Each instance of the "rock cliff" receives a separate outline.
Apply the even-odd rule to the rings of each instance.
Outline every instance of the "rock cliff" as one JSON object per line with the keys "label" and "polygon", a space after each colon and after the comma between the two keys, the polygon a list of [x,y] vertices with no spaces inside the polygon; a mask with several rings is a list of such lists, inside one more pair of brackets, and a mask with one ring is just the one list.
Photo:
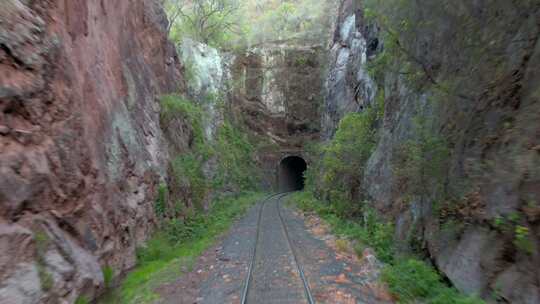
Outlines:
{"label": "rock cliff", "polygon": [[[276,186],[276,167],[284,156],[291,154],[303,154],[306,143],[318,141],[320,133],[320,107],[322,103],[324,58],[325,50],[321,45],[294,45],[269,43],[234,53],[221,52],[206,45],[186,39],[178,47],[182,60],[186,66],[187,89],[186,94],[192,100],[196,101],[204,110],[205,135],[210,142],[214,139],[224,121],[229,120],[234,123],[236,128],[244,129],[257,145],[255,156],[263,178],[262,182],[264,189],[270,189]],[[210,159],[207,163],[206,176],[210,177],[216,170],[215,159]]]}
{"label": "rock cliff", "polygon": [[[460,6],[435,8],[429,1],[408,1],[406,7],[396,6],[388,12],[403,13],[401,36],[383,35],[382,26],[367,15],[362,1],[344,0],[342,5],[330,57],[330,69],[326,84],[327,90],[322,121],[325,138],[331,138],[340,119],[348,112],[361,111],[380,100],[384,101],[384,118],[378,122],[376,147],[366,166],[361,184],[372,206],[395,225],[395,239],[402,251],[420,253],[429,258],[458,289],[469,294],[478,294],[490,301],[501,301],[505,303],[540,303],[540,255],[539,214],[540,208],[539,139],[540,96],[538,91],[540,56],[540,11],[538,5],[524,2],[516,5],[501,1],[478,1]],[[421,187],[412,185],[415,177],[404,175],[403,151],[410,142],[434,143],[433,138],[440,138],[449,154],[440,166],[440,175],[426,175]],[[386,57],[396,47],[406,54],[396,60]],[[387,13],[385,21],[399,18]],[[459,23],[460,18],[469,18],[467,24]],[[435,168],[433,162],[425,168]],[[384,70],[376,68],[385,63]]]}
{"label": "rock cliff", "polygon": [[236,120],[247,127],[250,131],[259,141],[257,153],[262,171],[264,185],[266,189],[276,188],[277,173],[276,168],[284,157],[291,155],[305,156],[306,145],[319,140],[320,134],[320,108],[322,104],[323,80],[325,57],[325,50],[323,46],[317,45],[285,44],[268,43],[251,49],[244,54],[236,57],[232,67],[233,86],[232,109]]}
{"label": "rock cliff", "polygon": [[105,287],[104,274],[111,269],[117,274],[135,266],[135,247],[144,242],[155,225],[153,205],[159,181],[165,176],[167,156],[159,123],[159,110],[158,96],[178,89],[181,84],[180,65],[174,47],[170,45],[164,32],[167,20],[156,0],[124,1],[79,0],[73,1],[29,1],[9,0],[0,2],[0,250],[0,303],[71,303],[81,296],[91,299]]}

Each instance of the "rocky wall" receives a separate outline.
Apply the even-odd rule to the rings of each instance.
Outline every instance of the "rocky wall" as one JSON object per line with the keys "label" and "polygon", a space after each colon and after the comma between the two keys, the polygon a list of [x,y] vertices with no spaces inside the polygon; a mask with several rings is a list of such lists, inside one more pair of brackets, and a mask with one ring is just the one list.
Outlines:
{"label": "rocky wall", "polygon": [[153,205],[159,182],[165,176],[167,156],[159,123],[159,95],[177,90],[181,80],[178,59],[174,48],[167,40],[164,30],[167,20],[157,1],[149,0],[126,1],[75,0],[28,1],[8,0],[0,2],[0,303],[72,303],[79,297],[93,298],[104,289],[104,269],[111,268],[116,276],[135,266],[135,247],[145,241],[155,225]]}
{"label": "rocky wall", "polygon": [[[396,226],[395,240],[401,251],[418,251],[434,263],[458,289],[466,293],[480,295],[491,302],[518,303],[540,303],[540,275],[537,269],[540,264],[539,205],[540,176],[538,171],[540,158],[538,150],[540,106],[537,84],[539,80],[539,7],[521,12],[518,6],[510,7],[510,3],[495,1],[491,7],[481,1],[460,8],[482,21],[497,9],[507,7],[500,16],[508,24],[502,33],[484,26],[481,33],[487,37],[501,35],[504,49],[493,58],[488,50],[480,55],[487,61],[479,61],[469,74],[463,76],[468,61],[451,52],[451,42],[438,44],[436,39],[419,30],[412,44],[418,62],[428,62],[424,67],[428,75],[419,86],[413,86],[404,74],[399,74],[400,66],[390,66],[376,82],[368,72],[368,64],[384,51],[384,39],[378,27],[364,18],[360,1],[344,0],[342,5],[330,58],[330,68],[326,83],[327,90],[322,119],[324,138],[331,138],[340,119],[348,112],[360,111],[374,103],[378,91],[384,90],[385,113],[378,125],[378,143],[363,173],[363,185],[375,208]],[[406,195],[395,167],[400,149],[410,140],[420,137],[416,122],[419,117],[428,119],[431,123],[426,127],[445,140],[450,154],[443,187],[454,194],[451,202],[436,202],[439,189],[429,189],[420,195]],[[442,97],[434,82],[456,82],[457,93]],[[422,10],[422,3],[416,3],[417,16],[430,16]],[[433,28],[444,28],[449,24],[439,24],[435,21]],[[492,48],[501,47],[494,39]]]}
{"label": "rocky wall", "polygon": [[238,56],[232,65],[233,87],[233,95],[231,108],[235,118],[248,128],[247,129],[259,142],[257,154],[262,172],[264,189],[276,189],[277,169],[282,158],[288,155],[300,155],[304,154],[306,144],[311,142],[318,141],[320,134],[320,108],[322,103],[323,77],[325,62],[325,49],[320,45],[305,45],[267,44],[249,50],[242,56]]}

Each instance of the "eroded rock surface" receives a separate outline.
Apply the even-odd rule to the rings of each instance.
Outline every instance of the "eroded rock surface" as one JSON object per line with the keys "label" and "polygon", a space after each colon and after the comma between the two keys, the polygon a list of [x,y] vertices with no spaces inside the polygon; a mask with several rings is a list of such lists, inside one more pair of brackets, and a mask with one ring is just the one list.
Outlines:
{"label": "eroded rock surface", "polygon": [[80,295],[92,299],[104,288],[103,268],[110,267],[118,274],[134,266],[135,261],[134,248],[146,239],[154,226],[153,203],[160,178],[165,175],[167,156],[159,124],[159,95],[177,89],[181,80],[178,59],[163,30],[167,20],[156,0],[122,1],[30,1],[8,0],[0,3],[0,247],[0,303],[73,303]]}
{"label": "eroded rock surface", "polygon": [[[392,66],[383,72],[383,80],[376,85],[367,71],[369,62],[384,50],[384,40],[377,26],[364,19],[362,1],[344,0],[342,5],[330,58],[330,71],[327,80],[327,95],[323,117],[323,135],[330,139],[340,119],[349,112],[358,112],[373,104],[378,90],[384,89],[385,114],[378,127],[378,142],[363,174],[362,186],[376,209],[396,226],[395,241],[403,251],[420,250],[429,257],[459,290],[471,294],[478,294],[490,301],[504,301],[510,303],[540,303],[539,283],[540,247],[538,212],[540,182],[538,144],[540,108],[538,89],[539,65],[540,10],[538,6],[514,6],[495,20],[506,20],[482,28],[481,33],[493,39],[489,49],[501,51],[496,55],[485,51],[481,53],[482,62],[470,62],[453,49],[452,40],[443,41],[429,36],[430,27],[414,32],[419,41],[408,42],[414,49],[417,61],[426,63],[431,80],[427,76],[419,88],[413,86],[407,76],[399,73],[400,67]],[[437,191],[434,187],[422,195],[406,195],[394,168],[399,150],[407,141],[421,136],[416,125],[419,117],[429,120],[426,128],[444,137],[450,151],[448,174],[443,185],[457,194],[451,202],[442,202],[443,210],[435,210]],[[497,1],[491,6],[482,0],[463,9],[476,23],[488,22],[487,17],[510,3]],[[441,93],[428,84],[439,81],[456,84],[458,89],[438,102]],[[415,16],[429,16],[427,1],[414,4]],[[429,19],[444,30],[437,37],[452,31],[442,23],[451,19]],[[524,243],[519,244],[519,228],[525,234]],[[467,63],[476,68],[468,70]]]}

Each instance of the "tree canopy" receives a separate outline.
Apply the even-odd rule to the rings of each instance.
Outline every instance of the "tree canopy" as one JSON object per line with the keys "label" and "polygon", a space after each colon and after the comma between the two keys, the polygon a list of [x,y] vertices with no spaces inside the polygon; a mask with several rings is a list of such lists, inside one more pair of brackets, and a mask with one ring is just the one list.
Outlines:
{"label": "tree canopy", "polygon": [[177,42],[186,37],[222,48],[245,47],[266,42],[291,40],[314,41],[319,42],[330,34],[330,22],[328,11],[337,7],[336,0],[196,0],[162,0],[169,18],[169,32],[172,39]]}

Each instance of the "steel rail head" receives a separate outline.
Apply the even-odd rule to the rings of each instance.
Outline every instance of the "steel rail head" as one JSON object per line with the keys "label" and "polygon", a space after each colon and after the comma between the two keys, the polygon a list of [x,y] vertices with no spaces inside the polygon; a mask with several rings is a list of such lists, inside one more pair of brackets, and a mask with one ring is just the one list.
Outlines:
{"label": "steel rail head", "polygon": [[[281,206],[280,202],[283,196],[278,199],[278,214],[281,221],[282,226],[285,232],[285,235],[293,256],[294,261],[297,267],[298,272],[304,285],[304,289],[308,304],[315,304],[307,279],[305,276],[303,269],[298,260],[296,252],[293,246],[289,236],[288,229],[282,216],[281,211]],[[287,192],[284,196],[288,194]]]}
{"label": "steel rail head", "polygon": [[306,297],[309,304],[316,304],[312,296],[310,288],[306,278],[302,267],[298,261],[296,253],[294,248],[291,243],[287,227],[285,223],[281,214],[280,206],[281,206],[280,202],[283,197],[291,193],[292,192],[283,192],[281,193],[273,194],[264,199],[261,205],[257,222],[257,229],[255,241],[253,248],[252,256],[250,262],[247,275],[245,281],[240,304],[247,304],[247,299],[249,291],[250,284],[253,273],[253,268],[256,256],[256,251],[257,245],[259,241],[260,229],[260,224],[264,207],[267,202],[274,197],[278,197],[278,214],[283,228],[285,233],[286,239],[292,252],[293,258],[302,281]]}
{"label": "steel rail head", "polygon": [[240,304],[247,304],[247,299],[248,293],[253,271],[253,268],[256,256],[256,250],[259,239],[260,231],[260,224],[263,210],[266,203],[271,199],[277,196],[285,194],[283,193],[279,193],[270,195],[263,200],[260,208],[258,217],[257,222],[256,235],[254,244],[251,258],[248,270],[244,284],[241,300]]}

